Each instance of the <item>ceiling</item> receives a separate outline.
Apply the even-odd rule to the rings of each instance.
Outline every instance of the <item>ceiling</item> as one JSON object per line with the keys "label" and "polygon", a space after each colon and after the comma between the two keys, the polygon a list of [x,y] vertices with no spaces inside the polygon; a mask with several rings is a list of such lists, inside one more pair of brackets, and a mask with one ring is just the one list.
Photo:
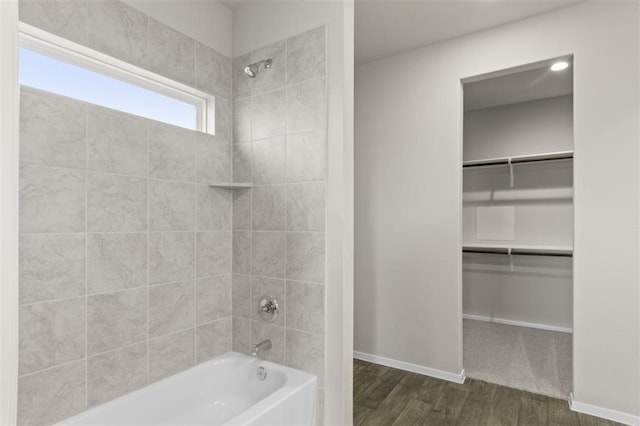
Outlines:
{"label": "ceiling", "polygon": [[245,3],[246,3],[250,0],[219,0],[219,2],[223,4],[232,10],[237,8]]}
{"label": "ceiling", "polygon": [[[456,37],[487,29],[572,5],[585,0],[355,0],[355,63],[360,64]],[[233,11],[252,2],[273,0],[218,0]],[[292,1],[313,1],[311,0],[288,0]],[[338,1],[336,0],[316,0],[320,1]]]}
{"label": "ceiling", "polygon": [[536,15],[548,12],[577,3],[583,0],[405,0],[355,0],[355,63],[360,64],[448,39],[479,31]]}
{"label": "ceiling", "polygon": [[[464,107],[465,111],[543,99],[566,95],[573,93],[573,74],[571,66],[565,70],[557,72],[551,71],[549,67],[553,61],[536,64],[536,67],[509,73],[508,69],[502,76],[478,80],[464,85]],[[570,63],[572,58],[561,58]]]}

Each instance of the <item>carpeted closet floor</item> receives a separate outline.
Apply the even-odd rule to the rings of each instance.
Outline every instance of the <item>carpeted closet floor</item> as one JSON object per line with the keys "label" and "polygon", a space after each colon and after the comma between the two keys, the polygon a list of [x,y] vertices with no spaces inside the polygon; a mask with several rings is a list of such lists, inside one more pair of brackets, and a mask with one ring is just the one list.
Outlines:
{"label": "carpeted closet floor", "polygon": [[481,380],[556,398],[567,399],[572,387],[572,334],[469,320],[464,320],[464,369],[467,377]]}

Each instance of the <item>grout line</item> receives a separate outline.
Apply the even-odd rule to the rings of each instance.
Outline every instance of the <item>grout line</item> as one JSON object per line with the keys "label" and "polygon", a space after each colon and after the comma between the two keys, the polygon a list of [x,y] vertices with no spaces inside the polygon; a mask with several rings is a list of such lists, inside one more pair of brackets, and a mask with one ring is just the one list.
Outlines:
{"label": "grout line", "polygon": [[312,135],[321,135],[326,138],[326,131],[320,130],[306,130],[290,132],[286,131],[285,127],[285,132],[276,134],[263,138],[253,139],[251,135],[250,140],[243,140],[235,142],[230,143],[231,145],[235,145],[251,143],[256,142],[262,142],[287,136]]}
{"label": "grout line", "polygon": [[[314,234],[318,235],[322,234],[326,234],[326,232],[324,231],[297,231],[275,230],[269,230],[255,229],[251,231],[253,232],[262,233],[272,233],[293,234]],[[234,230],[237,231],[242,231],[247,232],[250,230]]]}
{"label": "grout line", "polygon": [[[272,323],[265,323],[270,327],[276,327],[281,328],[286,331],[287,330],[288,330],[305,334],[307,334],[319,337],[324,337],[326,333],[321,333],[309,331],[291,327],[286,327],[285,325],[281,325]],[[249,319],[252,323],[254,322],[260,324],[265,324],[264,322],[259,319]]]}
{"label": "grout line", "polygon": [[[147,309],[146,332],[146,382],[147,386],[151,382],[150,377],[150,306],[150,260],[151,256],[150,237],[150,215],[149,196],[150,186],[148,182],[151,167],[150,162],[150,127],[147,123],[146,130],[146,145],[147,177],[147,224],[146,235],[147,247],[146,260],[147,272],[146,276],[147,298]],[[148,20],[147,31],[147,45],[149,42],[148,36],[149,30],[149,21]]]}
{"label": "grout line", "polygon": [[[249,329],[249,347],[245,349],[248,353],[253,344],[253,328],[251,323],[252,311],[254,279],[253,275],[254,265],[254,259],[253,255],[254,249],[253,215],[254,201],[254,192],[252,188],[250,195],[249,224],[251,230],[250,235],[249,260],[249,299],[248,303],[249,307],[249,321],[248,325]],[[254,161],[253,154],[253,143],[251,143],[250,148],[251,148],[250,165],[250,175],[252,181],[253,179],[253,165]],[[251,112],[250,119],[251,125],[250,132],[252,137],[253,133],[253,97],[251,103]]]}
{"label": "grout line", "polygon": [[[193,350],[192,365],[195,365],[197,361],[196,350],[197,352],[196,341],[197,311],[198,300],[197,299],[197,274],[198,252],[198,225],[197,193],[195,187],[194,188],[193,207],[192,205],[194,222],[193,226],[194,232],[193,236],[194,242],[194,249],[193,254],[194,258],[192,275],[195,276],[192,283],[193,287],[192,289],[193,301],[193,337],[192,348]],[[193,148],[193,156],[194,178],[195,180],[197,177],[197,144],[198,142],[196,137],[194,137]],[[194,57],[195,55],[196,46],[194,40]],[[195,65],[194,67],[194,85],[195,83]],[[214,112],[216,109],[214,106]]]}
{"label": "grout line", "polygon": [[[95,296],[107,295],[129,291],[138,290],[145,288],[145,285],[140,285],[140,286],[128,288],[96,293],[78,295],[60,298],[44,300],[26,303],[22,303],[18,306],[28,306],[65,301],[74,299],[78,299],[83,297],[88,299]],[[87,282],[86,277],[87,273],[85,267],[85,283]],[[85,293],[88,286],[89,285],[85,284]]]}
{"label": "grout line", "polygon": [[[84,356],[85,366],[85,410],[88,406],[88,337],[89,333],[88,330],[89,326],[88,319],[88,266],[88,246],[89,242],[88,233],[88,178],[89,160],[88,137],[88,109],[85,105],[85,114],[84,118],[85,126],[85,135],[84,139],[85,153],[85,192],[84,196],[85,200],[85,226],[84,230],[85,246],[85,257],[84,261],[85,265],[85,295],[84,293],[85,311],[84,325],[85,327],[85,352]],[[87,2],[87,8],[89,7]]]}
{"label": "grout line", "polygon": [[[123,234],[165,234],[182,233],[182,234],[194,232],[193,230],[187,230],[152,230],[148,232],[146,231],[104,231],[76,232],[50,233],[45,232],[37,233],[21,233],[21,236],[56,236],[60,235],[64,236],[71,235],[83,235],[118,234],[118,235]],[[199,232],[231,232],[231,229],[213,229],[211,230],[204,230]]]}
{"label": "grout line", "polygon": [[33,233],[23,232],[19,234],[22,236],[56,236],[89,235],[112,234],[146,234],[146,231],[125,231],[121,232],[115,231],[108,231],[104,232],[100,231],[92,231],[90,232],[38,232],[39,233],[31,232]]}
{"label": "grout line", "polygon": [[146,339],[142,339],[132,343],[129,343],[123,346],[121,346],[104,351],[100,352],[94,353],[88,356],[87,359],[98,357],[118,351],[126,349],[142,344],[146,344]]}
{"label": "grout line", "polygon": [[[42,163],[37,163],[22,161],[21,165],[37,166],[65,170],[84,172],[92,174],[116,176],[118,177],[129,178],[144,180],[151,180],[165,182],[208,186],[209,184],[215,182],[200,181],[194,176],[194,179],[190,180],[165,178],[154,176],[147,176],[117,172],[110,171],[94,170],[87,168],[78,168],[55,165],[51,165]],[[195,162],[194,164],[194,174],[195,176]],[[229,145],[231,144],[224,143],[224,145]]]}
{"label": "grout line", "polygon": [[187,332],[191,330],[195,330],[193,326],[189,326],[176,331],[172,331],[168,333],[159,336],[155,336],[150,338],[149,341],[154,341],[172,336],[173,336]]}
{"label": "grout line", "polygon": [[[285,181],[287,181],[287,169],[288,169],[286,160],[287,156],[287,142],[288,138],[287,133],[288,122],[287,117],[287,112],[289,108],[289,87],[287,83],[289,71],[289,66],[288,62],[290,42],[286,38],[285,43],[284,65],[285,73],[284,77],[285,81],[285,103],[284,126],[285,130],[284,143],[285,147],[284,148],[285,153],[284,170]],[[287,240],[288,240],[286,232],[284,235],[284,265],[283,276],[285,279],[283,282],[283,302],[285,310],[283,313],[283,324],[284,328],[283,335],[283,364],[287,365],[288,358],[286,341],[287,343],[287,314],[286,316],[287,304],[286,297],[288,284],[286,280],[288,263],[287,260],[287,251],[288,247]],[[289,185],[285,185],[284,216],[284,231],[288,230],[289,226],[288,215],[288,198],[290,194],[290,189]]]}
{"label": "grout line", "polygon": [[[87,357],[81,357],[73,360],[67,361],[51,366],[24,374],[21,375],[17,378],[21,379],[52,370],[61,367],[67,366],[76,363],[84,362],[85,368],[86,373]],[[85,389],[85,401],[87,396],[86,387]],[[86,384],[86,379],[85,382]]]}

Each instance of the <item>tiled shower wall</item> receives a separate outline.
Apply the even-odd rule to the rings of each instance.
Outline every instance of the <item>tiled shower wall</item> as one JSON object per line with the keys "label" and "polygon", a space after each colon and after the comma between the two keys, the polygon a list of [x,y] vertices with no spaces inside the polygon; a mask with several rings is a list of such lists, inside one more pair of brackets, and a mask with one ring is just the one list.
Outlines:
{"label": "tiled shower wall", "polygon": [[231,348],[231,196],[228,190],[209,187],[206,183],[230,179],[230,146],[224,139],[179,128],[23,87],[21,95],[20,304],[19,424],[44,424],[56,421],[187,368]]}
{"label": "tiled shower wall", "polygon": [[[326,30],[322,27],[233,59],[233,112],[234,120],[233,173],[235,182],[253,182],[254,188],[233,192],[233,350],[247,352],[251,345],[269,337],[274,347],[265,355],[268,359],[319,375],[320,396],[324,385],[325,309],[325,211],[327,164]],[[255,315],[258,302],[262,295],[274,295],[280,304],[281,314],[273,324],[267,324]],[[253,80],[242,73],[245,65],[270,57],[273,62],[271,69],[262,69]]]}
{"label": "tiled shower wall", "polygon": [[20,1],[20,20],[216,95],[216,137],[186,130],[25,87],[21,90],[20,261],[20,295],[19,424],[50,424],[231,349],[231,247],[232,193],[228,190],[210,188],[207,183],[231,180],[231,60],[173,30],[116,1]]}

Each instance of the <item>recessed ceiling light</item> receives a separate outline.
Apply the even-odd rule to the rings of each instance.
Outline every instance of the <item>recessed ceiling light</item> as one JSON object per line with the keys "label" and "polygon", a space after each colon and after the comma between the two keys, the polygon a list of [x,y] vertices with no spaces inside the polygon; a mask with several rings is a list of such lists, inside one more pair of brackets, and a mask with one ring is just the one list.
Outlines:
{"label": "recessed ceiling light", "polygon": [[565,61],[560,61],[553,63],[550,68],[553,71],[561,71],[569,67],[569,63]]}

